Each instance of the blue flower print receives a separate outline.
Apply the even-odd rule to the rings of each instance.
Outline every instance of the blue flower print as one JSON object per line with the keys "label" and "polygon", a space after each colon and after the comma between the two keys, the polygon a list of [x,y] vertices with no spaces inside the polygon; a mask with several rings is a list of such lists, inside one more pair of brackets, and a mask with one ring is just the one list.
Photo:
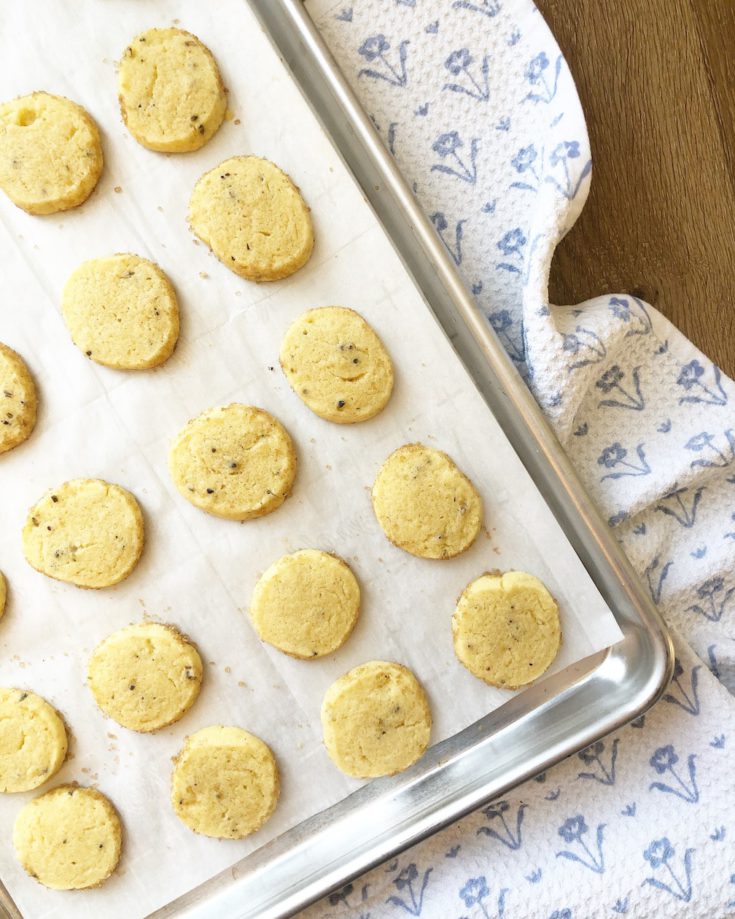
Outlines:
{"label": "blue flower print", "polygon": [[698,683],[698,673],[700,665],[694,666],[691,671],[689,679],[689,692],[683,687],[681,680],[684,674],[684,670],[678,659],[675,662],[675,667],[670,689],[675,688],[678,692],[678,696],[669,691],[663,697],[663,701],[677,706],[689,714],[695,716],[699,716],[700,706],[697,689]]}
{"label": "blue flower print", "polygon": [[505,800],[493,803],[482,811],[490,822],[498,821],[501,827],[500,831],[490,827],[481,826],[477,831],[477,835],[485,835],[497,840],[509,849],[516,850],[520,848],[522,843],[522,834],[521,829],[524,817],[524,812],[527,806],[524,802],[518,806],[515,816],[515,826],[512,830],[506,815],[510,809],[510,804]]}
{"label": "blue flower print", "polygon": [[703,582],[696,590],[696,594],[701,604],[696,603],[688,607],[686,611],[696,613],[711,622],[719,622],[729,606],[731,598],[735,592],[735,587],[725,589],[725,583],[722,576],[714,576]]}
{"label": "blue flower print", "polygon": [[518,173],[523,173],[529,170],[536,174],[532,164],[536,161],[538,155],[535,146],[532,144],[525,147],[520,148],[516,155],[512,158],[511,163]]}
{"label": "blue flower print", "polygon": [[424,872],[418,892],[414,886],[419,877],[419,872],[415,863],[411,863],[402,870],[392,881],[397,890],[401,892],[403,896],[392,895],[387,898],[386,903],[390,903],[400,908],[407,913],[414,916],[420,916],[423,906],[424,897],[430,874],[433,869],[429,868]]}
{"label": "blue flower print", "polygon": [[580,158],[580,149],[578,141],[563,141],[554,148],[549,159],[549,164],[552,169],[562,165],[561,175],[554,175],[550,174],[545,177],[545,181],[555,186],[559,193],[569,200],[574,200],[584,180],[591,173],[592,163],[589,158],[576,177],[572,178],[568,161]]}
{"label": "blue flower print", "polygon": [[691,467],[716,468],[724,468],[730,465],[735,457],[735,436],[731,428],[723,432],[729,446],[725,447],[718,446],[714,443],[715,437],[710,432],[703,432],[692,437],[685,445],[685,449],[698,453],[705,453],[702,457],[689,463]]}
{"label": "blue flower print", "polygon": [[583,851],[583,856],[565,849],[556,853],[556,857],[561,857],[581,864],[590,870],[600,874],[604,873],[605,867],[602,847],[605,824],[599,824],[596,831],[596,852],[592,851],[583,837],[590,831],[583,816],[579,815],[566,819],[557,832],[568,845],[578,844]]}
{"label": "blue flower print", "polygon": [[501,269],[513,273],[521,274],[524,260],[524,255],[523,250],[527,243],[527,239],[519,226],[505,233],[501,239],[496,244],[501,253],[508,259],[513,259],[513,261],[505,261],[496,264],[496,269]]}
{"label": "blue flower print", "polygon": [[[490,915],[484,901],[490,896],[490,890],[485,876],[469,878],[459,892],[459,897],[468,909],[478,905],[484,919],[490,919]],[[508,891],[504,887],[498,894],[496,919],[503,919],[505,912],[505,897]]]}
{"label": "blue flower print", "polygon": [[476,160],[478,148],[478,142],[476,138],[471,139],[470,146],[469,158],[461,156],[458,152],[464,146],[464,142],[456,130],[442,134],[438,137],[432,146],[433,151],[443,159],[453,158],[455,166],[442,163],[432,165],[431,171],[436,171],[451,175],[474,186],[477,180],[477,173]]}
{"label": "blue flower print", "polygon": [[542,77],[543,73],[549,66],[549,61],[545,52],[539,52],[529,63],[526,69],[525,74],[527,81],[533,85],[538,84]]}
{"label": "blue flower print", "polygon": [[616,764],[619,741],[616,737],[612,743],[609,756],[609,766],[604,765],[602,758],[606,751],[605,741],[598,741],[578,754],[579,759],[587,765],[595,768],[595,772],[578,772],[578,778],[595,780],[601,784],[611,786],[615,784],[616,774]]}
{"label": "blue flower print", "polygon": [[485,15],[491,18],[495,17],[501,11],[501,4],[500,0],[478,0],[478,2],[471,2],[471,0],[453,0],[452,9],[460,9],[478,13]]}
{"label": "blue flower print", "polygon": [[553,81],[549,81],[547,74],[550,64],[548,56],[542,51],[530,60],[525,69],[524,75],[526,80],[533,88],[525,97],[524,101],[530,101],[536,104],[540,103],[548,104],[555,98],[558,88],[558,83],[562,65],[562,54],[558,56],[555,63]]}
{"label": "blue flower print", "polygon": [[663,566],[659,568],[661,558],[657,555],[647,567],[644,572],[649,588],[654,603],[659,604],[661,599],[664,584],[671,568],[673,565],[673,561],[667,561]]}
{"label": "blue flower print", "polygon": [[479,70],[479,78],[473,75],[471,68],[474,63],[474,59],[467,48],[463,48],[451,53],[445,62],[445,67],[453,77],[460,77],[458,81],[444,84],[443,89],[466,95],[479,101],[488,101],[490,97],[489,82],[489,57],[484,54]]}
{"label": "blue flower print", "polygon": [[[651,469],[646,459],[643,444],[639,444],[636,448],[636,452],[640,465],[628,461],[628,452],[618,441],[603,449],[597,460],[598,465],[608,469],[616,470],[602,476],[600,480],[613,479],[629,476],[644,476],[651,473]],[[622,471],[616,468],[621,466],[631,471]]]}
{"label": "blue flower print", "polygon": [[579,158],[580,152],[579,143],[576,141],[563,141],[556,146],[550,157],[550,165],[554,166],[565,161],[565,160]]}
{"label": "blue flower print", "polygon": [[629,298],[611,297],[608,303],[608,307],[612,314],[628,326],[624,337],[652,334],[652,324],[644,305],[640,299],[633,297]]}
{"label": "blue flower print", "polygon": [[626,375],[617,364],[605,371],[595,384],[602,393],[607,394],[617,391],[622,398],[604,399],[597,404],[601,407],[611,407],[642,411],[645,407],[645,401],[641,393],[640,382],[640,367],[635,367],[631,373],[632,387],[627,383],[627,389],[623,384]]}
{"label": "blue flower print", "polygon": [[369,64],[379,63],[380,68],[364,68],[359,71],[358,77],[366,76],[373,79],[380,80],[396,86],[407,86],[408,78],[406,65],[408,41],[403,41],[399,44],[397,65],[391,62],[386,55],[391,49],[391,44],[382,33],[367,38],[357,51]]}
{"label": "blue flower print", "polygon": [[472,63],[473,59],[468,49],[464,48],[451,53],[445,62],[445,67],[452,75],[457,76],[463,71],[468,69]]}
{"label": "blue flower print", "polygon": [[651,867],[655,870],[668,862],[675,854],[674,850],[667,837],[663,837],[662,839],[652,842],[644,854],[644,858],[650,863]]}
{"label": "blue flower print", "polygon": [[476,878],[470,878],[466,883],[459,893],[460,898],[464,901],[466,907],[469,908],[480,902],[488,896],[490,892],[484,875]]}
{"label": "blue flower print", "polygon": [[384,35],[378,34],[367,39],[359,49],[358,53],[371,63],[380,58],[390,49],[390,43],[386,40]]}
{"label": "blue flower print", "polygon": [[500,340],[510,357],[517,363],[522,363],[525,359],[525,345],[522,332],[519,339],[515,339],[510,333],[514,326],[514,321],[507,310],[502,310],[488,315],[491,326]]}
{"label": "blue flower print", "polygon": [[348,884],[339,890],[329,895],[329,905],[336,906],[341,903],[348,906],[348,899],[354,889],[352,884]]}
{"label": "blue flower print", "polygon": [[539,153],[534,144],[520,148],[510,161],[513,168],[523,179],[512,182],[510,188],[537,193],[544,165],[544,149]]}
{"label": "blue flower print", "polygon": [[607,349],[603,341],[594,331],[577,326],[574,333],[562,333],[562,351],[576,358],[567,368],[568,373],[583,367],[599,363],[607,356]]}
{"label": "blue flower print", "polygon": [[684,875],[683,881],[680,876],[672,867],[672,862],[675,857],[675,850],[666,836],[652,842],[643,853],[644,858],[655,872],[664,867],[672,883],[667,883],[652,877],[646,878],[642,883],[667,892],[678,900],[685,902],[690,902],[692,895],[691,872],[691,859],[694,849],[686,849],[683,861]]}
{"label": "blue flower print", "polygon": [[520,228],[515,228],[504,235],[497,245],[497,246],[505,256],[519,255],[527,240]]}
{"label": "blue flower print", "polygon": [[454,231],[454,245],[450,244],[445,237],[445,233],[449,226],[448,222],[445,216],[442,212],[435,212],[430,218],[438,233],[457,266],[462,263],[462,251],[463,227],[467,220],[460,220],[456,223]]}
{"label": "blue flower print", "polygon": [[672,794],[688,803],[696,803],[699,799],[699,793],[696,780],[695,754],[691,754],[687,759],[687,769],[689,780],[689,785],[684,781],[675,768],[679,760],[673,746],[669,744],[656,750],[650,760],[650,764],[656,773],[663,776],[668,772],[678,784],[677,788],[659,781],[652,782],[648,790],[657,790],[668,794]]}
{"label": "blue flower print", "polygon": [[714,380],[710,387],[702,379],[705,375],[705,368],[695,359],[683,366],[676,380],[677,385],[681,387],[690,394],[679,398],[679,403],[695,403],[722,406],[727,405],[728,397],[721,383],[721,371],[716,365],[712,365]]}
{"label": "blue flower print", "polygon": [[565,908],[560,910],[554,910],[547,919],[572,919],[572,912],[570,908]]}
{"label": "blue flower print", "polygon": [[688,529],[693,527],[696,521],[697,511],[702,495],[706,488],[705,486],[698,488],[689,499],[690,489],[686,487],[680,488],[676,482],[673,488],[660,499],[660,503],[656,505],[655,510],[675,519],[680,526]]}

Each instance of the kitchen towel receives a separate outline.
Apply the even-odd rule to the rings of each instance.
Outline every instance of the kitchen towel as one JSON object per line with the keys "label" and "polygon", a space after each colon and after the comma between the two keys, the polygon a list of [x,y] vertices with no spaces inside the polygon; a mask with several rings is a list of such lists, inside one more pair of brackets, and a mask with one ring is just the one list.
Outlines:
{"label": "kitchen towel", "polygon": [[735,385],[658,312],[632,294],[605,295],[575,306],[550,306],[546,289],[553,249],[581,212],[591,181],[591,156],[583,112],[566,62],[534,4],[522,0],[308,0],[312,15],[433,223],[488,320],[547,415],[585,483],[671,627],[678,655],[674,679],[660,703],[632,724],[336,892],[304,913],[308,918],[406,919],[590,919],[609,916],[713,918],[735,915],[735,784],[729,764],[735,731]]}

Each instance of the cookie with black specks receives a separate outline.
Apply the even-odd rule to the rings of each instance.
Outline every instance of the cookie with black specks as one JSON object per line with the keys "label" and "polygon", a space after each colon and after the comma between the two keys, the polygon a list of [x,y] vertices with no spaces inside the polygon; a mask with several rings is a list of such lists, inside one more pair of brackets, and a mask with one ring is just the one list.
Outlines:
{"label": "cookie with black specks", "polygon": [[22,443],[30,436],[36,424],[38,400],[36,387],[32,376],[23,358],[8,346],[0,343],[0,454],[8,451]]}
{"label": "cookie with black specks", "polygon": [[0,105],[0,186],[14,204],[34,215],[46,215],[76,207],[83,203],[95,188],[103,169],[103,155],[99,131],[93,118],[79,105],[66,98],[43,92],[35,92]]}
{"label": "cookie with black specks", "polygon": [[226,114],[227,96],[216,61],[209,49],[195,35],[177,28],[153,28],[136,36],[123,53],[118,70],[118,92],[123,119],[134,138],[147,149],[162,152],[188,152],[198,150],[208,142],[219,128]]}

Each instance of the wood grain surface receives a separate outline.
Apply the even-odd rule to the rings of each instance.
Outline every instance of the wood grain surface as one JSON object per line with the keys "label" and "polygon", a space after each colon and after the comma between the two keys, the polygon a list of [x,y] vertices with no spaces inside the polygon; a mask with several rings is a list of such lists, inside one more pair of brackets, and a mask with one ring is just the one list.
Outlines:
{"label": "wood grain surface", "polygon": [[581,217],[556,252],[551,275],[551,303],[570,304],[607,292],[636,293],[658,308],[732,377],[735,373],[735,0],[536,0],[571,67],[588,121],[594,163],[591,193]]}

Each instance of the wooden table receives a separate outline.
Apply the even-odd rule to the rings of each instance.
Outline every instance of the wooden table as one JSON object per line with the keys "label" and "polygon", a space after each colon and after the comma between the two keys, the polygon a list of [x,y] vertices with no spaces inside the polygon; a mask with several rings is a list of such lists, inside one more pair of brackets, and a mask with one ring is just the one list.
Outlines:
{"label": "wooden table", "polygon": [[587,118],[594,161],[591,193],[580,219],[557,250],[551,273],[551,303],[570,304],[607,292],[636,293],[663,312],[730,376],[735,376],[735,0],[536,0],[571,66]]}

